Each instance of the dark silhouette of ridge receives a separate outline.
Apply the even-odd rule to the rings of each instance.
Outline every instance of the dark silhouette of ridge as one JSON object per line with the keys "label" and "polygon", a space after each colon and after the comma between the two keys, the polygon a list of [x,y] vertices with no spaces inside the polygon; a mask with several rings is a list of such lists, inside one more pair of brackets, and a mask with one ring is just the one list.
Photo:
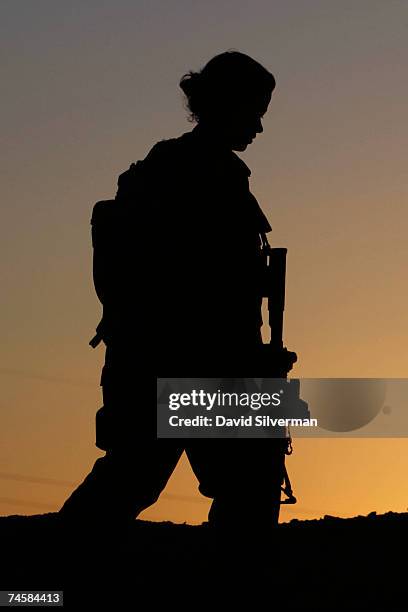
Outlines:
{"label": "dark silhouette of ridge", "polygon": [[403,549],[408,527],[408,513],[389,512],[380,516],[373,512],[368,515],[345,519],[329,516],[316,520],[293,520],[278,526],[270,540],[246,541],[242,532],[230,539],[223,533],[216,534],[208,525],[194,526],[185,524],[155,523],[137,520],[125,530],[99,532],[68,530],[62,526],[57,514],[0,517],[1,562],[0,589],[51,589],[64,591],[64,609],[79,609],[80,604],[111,605],[116,609],[130,609],[144,601],[195,608],[203,598],[210,608],[223,598],[229,602],[248,600],[255,611],[259,602],[269,600],[271,610],[279,605],[286,610],[379,610],[390,611],[406,609],[406,566],[402,556],[396,554],[399,543]]}

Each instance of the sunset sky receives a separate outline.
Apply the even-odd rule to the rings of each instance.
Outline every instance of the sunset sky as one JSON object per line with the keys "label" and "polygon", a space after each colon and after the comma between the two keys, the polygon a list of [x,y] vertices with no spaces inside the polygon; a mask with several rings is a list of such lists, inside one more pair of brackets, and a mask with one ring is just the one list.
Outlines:
{"label": "sunset sky", "polygon": [[[99,380],[104,348],[93,350],[87,345],[102,312],[92,284],[92,254],[89,223],[93,202],[114,196],[117,177],[133,160],[142,159],[157,141],[191,131],[178,82],[185,71],[200,69],[213,55],[233,48],[255,57],[276,76],[277,87],[264,122],[264,132],[241,157],[252,170],[251,188],[272,224],[271,244],[288,248],[285,342],[300,355],[293,377],[408,377],[407,198],[408,3],[404,0],[266,0],[238,1],[74,0],[2,0],[0,10],[2,87],[1,242],[0,262],[2,294],[0,365],[0,514],[31,514],[57,510],[102,453],[94,445],[94,416],[101,403]],[[298,440],[288,466],[299,504],[282,510],[281,520],[408,509],[408,440]],[[198,494],[194,477],[183,458],[161,500],[142,515],[146,519],[198,523],[205,520],[209,502]]]}

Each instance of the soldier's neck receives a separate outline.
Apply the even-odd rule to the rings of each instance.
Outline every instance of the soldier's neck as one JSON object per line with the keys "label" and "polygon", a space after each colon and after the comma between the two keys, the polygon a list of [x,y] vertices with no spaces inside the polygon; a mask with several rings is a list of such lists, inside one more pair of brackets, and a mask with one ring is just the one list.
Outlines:
{"label": "soldier's neck", "polygon": [[200,122],[194,127],[193,132],[198,136],[204,141],[205,141],[206,145],[219,151],[232,152],[231,146],[229,146],[226,140],[224,135],[221,130],[212,124],[203,122]]}

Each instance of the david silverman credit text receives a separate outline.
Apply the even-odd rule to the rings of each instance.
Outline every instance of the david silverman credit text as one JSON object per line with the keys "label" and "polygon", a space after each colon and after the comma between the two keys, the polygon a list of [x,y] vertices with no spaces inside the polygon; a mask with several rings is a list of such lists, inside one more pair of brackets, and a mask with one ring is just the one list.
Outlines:
{"label": "david silverman credit text", "polygon": [[212,417],[199,415],[192,418],[179,417],[178,415],[173,415],[169,417],[169,424],[173,427],[254,427],[318,427],[318,419],[280,418],[273,418],[267,415],[251,415],[234,418],[230,418],[219,415]]}

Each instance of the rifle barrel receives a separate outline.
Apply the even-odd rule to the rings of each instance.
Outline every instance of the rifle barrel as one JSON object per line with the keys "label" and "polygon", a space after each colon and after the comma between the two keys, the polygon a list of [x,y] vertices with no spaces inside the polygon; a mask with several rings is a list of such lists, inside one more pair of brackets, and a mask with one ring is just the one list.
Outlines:
{"label": "rifle barrel", "polygon": [[276,349],[283,349],[283,322],[285,302],[286,263],[287,248],[271,248],[268,253],[267,274],[267,285],[266,289],[268,301],[269,323],[271,334],[270,344]]}

